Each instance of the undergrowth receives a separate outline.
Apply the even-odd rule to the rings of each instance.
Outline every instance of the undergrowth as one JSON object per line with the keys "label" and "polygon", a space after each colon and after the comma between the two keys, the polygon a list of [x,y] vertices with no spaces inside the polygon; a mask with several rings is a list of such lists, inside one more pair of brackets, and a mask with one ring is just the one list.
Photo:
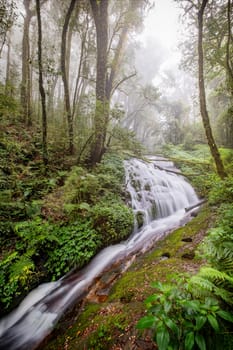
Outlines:
{"label": "undergrowth", "polygon": [[[39,170],[31,170],[37,163],[31,160],[19,165],[19,169],[14,166],[15,159],[12,155],[12,164],[9,169],[13,185],[5,185],[3,172],[1,198],[5,198],[0,207],[1,225],[1,237],[2,249],[0,265],[1,269],[0,280],[1,306],[3,314],[16,306],[20,301],[30,290],[43,281],[55,280],[73,268],[82,268],[103,247],[128,237],[133,227],[133,213],[124,203],[123,189],[124,177],[123,161],[120,157],[113,154],[106,154],[102,162],[91,172],[80,166],[74,166],[69,173],[62,171],[49,177],[48,173],[43,177]],[[9,142],[5,140],[4,157],[8,155]],[[14,137],[15,146],[21,156],[21,143],[16,142]],[[0,164],[4,165],[4,161]]]}
{"label": "undergrowth", "polygon": [[[194,276],[184,279],[176,277],[176,286],[168,284],[153,284],[157,291],[146,300],[147,315],[138,322],[138,328],[143,329],[149,328],[153,330],[154,338],[160,350],[167,350],[218,349],[222,348],[231,350],[233,341],[230,331],[233,320],[232,308],[233,286],[233,224],[233,178],[230,174],[225,180],[221,180],[211,171],[204,176],[198,176],[199,183],[198,187],[200,192],[208,194],[209,204],[216,213],[217,217],[216,226],[210,230],[208,235],[199,248],[199,253],[206,262]],[[183,171],[198,172],[198,166],[194,162],[196,155],[195,151],[188,157],[187,152],[180,147],[178,154],[189,161],[183,166]],[[227,152],[222,150],[223,159],[227,164],[227,170],[232,169],[232,151]],[[203,158],[197,162],[204,165],[205,161]],[[194,178],[193,183],[197,183]]]}

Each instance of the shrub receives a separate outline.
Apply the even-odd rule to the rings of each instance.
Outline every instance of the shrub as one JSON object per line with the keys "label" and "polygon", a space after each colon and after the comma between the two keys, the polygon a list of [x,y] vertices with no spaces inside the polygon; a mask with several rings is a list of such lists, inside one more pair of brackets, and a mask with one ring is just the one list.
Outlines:
{"label": "shrub", "polygon": [[154,283],[152,286],[156,289],[156,293],[147,298],[146,303],[147,315],[138,321],[137,328],[142,329],[148,328],[153,330],[154,334],[154,339],[158,346],[159,350],[177,350],[182,349],[186,350],[197,349],[205,350],[207,348],[213,350],[219,348],[216,346],[216,338],[213,342],[213,334],[218,333],[221,338],[222,324],[222,320],[229,322],[233,322],[233,316],[229,313],[221,309],[218,303],[215,299],[208,297],[204,299],[195,299],[190,292],[190,287],[187,281],[179,280],[178,286],[168,284]]}
{"label": "shrub", "polygon": [[89,173],[84,169],[80,167],[74,167],[71,173],[67,179],[65,183],[64,189],[65,197],[65,202],[75,204],[82,202],[93,202],[98,194],[99,189],[99,185],[98,178],[94,175]]}
{"label": "shrub", "polygon": [[127,238],[132,231],[133,225],[134,220],[132,210],[125,205],[118,202],[114,203],[105,202],[105,203],[96,204],[92,209],[92,212],[94,227],[99,234],[101,235],[101,239],[105,246],[106,245],[111,244],[123,239]]}
{"label": "shrub", "polygon": [[77,221],[70,225],[64,226],[59,228],[57,233],[59,242],[55,249],[49,251],[48,255],[48,259],[45,266],[54,278],[55,279],[68,271],[75,266],[78,268],[82,267],[96,254],[100,247],[100,241],[99,236],[95,230],[91,228],[91,223],[88,221],[85,222]]}
{"label": "shrub", "polygon": [[218,179],[220,178],[216,178],[214,182],[212,184],[212,188],[209,194],[209,200],[210,204],[219,204],[225,202],[233,202],[233,177],[231,176],[230,176],[223,180]]}
{"label": "shrub", "polygon": [[3,117],[7,119],[9,118],[13,119],[15,117],[19,114],[19,104],[13,97],[8,94],[5,94],[3,85],[1,83],[0,86],[0,118],[2,119]]}

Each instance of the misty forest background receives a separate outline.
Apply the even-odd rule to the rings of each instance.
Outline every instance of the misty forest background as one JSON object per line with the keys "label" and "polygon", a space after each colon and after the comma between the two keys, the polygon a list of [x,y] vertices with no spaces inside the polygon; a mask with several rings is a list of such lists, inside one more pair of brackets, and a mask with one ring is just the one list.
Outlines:
{"label": "misty forest background", "polygon": [[[140,328],[153,328],[158,349],[177,349],[176,340],[187,349],[208,347],[213,333],[225,337],[225,349],[230,349],[232,342],[229,324],[233,318],[231,313],[233,288],[233,236],[233,62],[232,2],[228,0],[211,1],[181,0],[175,2],[180,11],[181,30],[179,48],[181,55],[180,64],[161,67],[168,54],[163,46],[143,36],[144,22],[158,0],[70,0],[63,1],[57,0],[0,0],[0,189],[1,273],[0,278],[1,310],[3,315],[15,308],[27,293],[41,283],[57,279],[75,267],[82,268],[102,248],[128,237],[132,231],[134,218],[131,210],[126,204],[128,199],[124,189],[124,171],[123,160],[132,157],[142,158],[147,154],[166,156],[174,161],[196,189],[200,197],[208,200],[206,205],[215,215],[203,254],[209,268],[196,277],[191,294],[196,303],[174,308],[164,305],[169,320],[159,324],[154,315],[138,324]],[[189,300],[190,290],[181,295],[170,292],[176,300]],[[176,325],[173,316],[179,314],[187,321]],[[191,322],[196,328],[190,327],[190,310],[196,317]],[[161,286],[157,286],[159,293],[165,293]],[[202,291],[194,297],[194,290]],[[203,305],[209,305],[205,312]],[[180,334],[176,327],[183,329]]]}

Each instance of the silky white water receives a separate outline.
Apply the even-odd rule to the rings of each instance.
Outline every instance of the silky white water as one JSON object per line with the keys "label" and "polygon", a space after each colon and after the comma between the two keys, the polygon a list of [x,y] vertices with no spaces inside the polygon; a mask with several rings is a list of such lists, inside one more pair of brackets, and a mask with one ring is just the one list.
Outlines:
{"label": "silky white water", "polygon": [[[138,254],[147,250],[158,240],[165,236],[169,231],[186,223],[190,218],[191,211],[186,213],[185,208],[197,203],[198,199],[191,185],[181,176],[156,168],[157,165],[168,170],[175,170],[172,163],[160,158],[158,163],[151,157],[148,163],[134,158],[125,162],[126,180],[126,191],[129,197],[128,204],[132,206],[136,218],[134,231],[128,240],[104,249],[83,269],[76,273],[65,276],[58,281],[41,285],[28,295],[17,309],[0,321],[0,349],[11,350],[28,350],[35,349],[45,337],[49,334],[65,311],[75,302],[81,300],[93,284],[96,277],[100,276],[116,262],[122,262],[130,256]],[[140,214],[140,227],[137,219]]]}

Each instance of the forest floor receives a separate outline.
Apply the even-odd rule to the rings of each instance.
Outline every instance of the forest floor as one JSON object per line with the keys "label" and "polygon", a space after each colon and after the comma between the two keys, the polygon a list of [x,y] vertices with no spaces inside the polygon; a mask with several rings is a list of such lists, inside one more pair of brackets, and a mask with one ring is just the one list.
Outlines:
{"label": "forest floor", "polygon": [[49,338],[40,348],[46,350],[72,350],[76,349],[81,350],[147,350],[158,349],[154,341],[153,343],[153,336],[150,332],[137,330],[136,325],[139,319],[145,315],[146,311],[144,302],[146,298],[154,292],[151,283],[156,281],[177,283],[177,275],[191,275],[197,272],[200,267],[204,262],[198,253],[197,248],[212,225],[215,219],[209,208],[205,205],[194,219],[184,226],[172,232],[164,240],[157,242],[155,247],[150,251],[139,257],[135,261],[130,267],[117,281],[111,289],[108,297],[103,298],[102,302],[88,298],[83,301],[81,305],[76,305],[70,313],[63,318]]}

